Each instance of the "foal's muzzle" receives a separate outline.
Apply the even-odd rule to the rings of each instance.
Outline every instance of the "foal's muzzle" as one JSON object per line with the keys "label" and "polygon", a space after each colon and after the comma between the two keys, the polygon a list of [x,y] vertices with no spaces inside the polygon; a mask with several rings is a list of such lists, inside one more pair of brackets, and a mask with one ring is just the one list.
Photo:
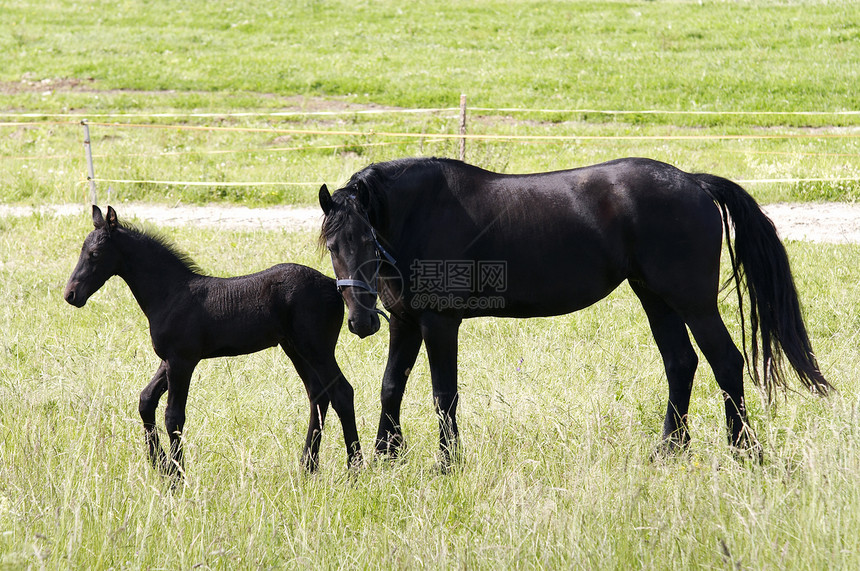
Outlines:
{"label": "foal's muzzle", "polygon": [[83,307],[86,303],[87,299],[84,295],[79,295],[76,290],[77,283],[69,282],[64,291],[63,297],[68,303],[78,308]]}

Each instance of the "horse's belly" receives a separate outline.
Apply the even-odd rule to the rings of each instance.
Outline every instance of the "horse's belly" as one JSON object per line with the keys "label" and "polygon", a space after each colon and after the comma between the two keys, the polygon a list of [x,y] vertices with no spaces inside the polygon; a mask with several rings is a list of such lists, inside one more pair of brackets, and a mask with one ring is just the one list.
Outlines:
{"label": "horse's belly", "polygon": [[623,278],[607,280],[557,281],[551,288],[544,284],[526,288],[513,288],[507,291],[472,297],[465,301],[467,306],[465,317],[491,316],[523,318],[534,317],[543,317],[567,314],[587,307],[604,298],[620,284]]}

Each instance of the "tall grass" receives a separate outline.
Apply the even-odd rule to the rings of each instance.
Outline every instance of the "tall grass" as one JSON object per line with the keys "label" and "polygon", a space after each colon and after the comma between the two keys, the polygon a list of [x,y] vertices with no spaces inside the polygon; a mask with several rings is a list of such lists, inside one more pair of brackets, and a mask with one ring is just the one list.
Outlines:
{"label": "tall grass", "polygon": [[[665,374],[642,312],[626,285],[596,306],[569,316],[528,321],[484,319],[463,324],[459,357],[464,464],[445,477],[434,470],[437,436],[426,357],[420,354],[404,399],[403,414],[409,449],[398,463],[371,462],[357,477],[348,473],[336,415],[329,415],[319,475],[306,476],[299,462],[308,404],[298,376],[279,350],[201,363],[192,381],[185,438],[188,480],[175,491],[147,465],[136,399],[157,367],[144,318],[124,284],[114,278],[80,311],[62,302],[61,292],[91,221],[84,213],[74,220],[35,216],[0,221],[0,568],[532,568],[857,568],[860,564],[860,450],[858,444],[860,249],[856,246],[788,244],[817,357],[840,393],[826,401],[791,393],[775,408],[766,408],[749,386],[751,416],[766,453],[761,466],[736,460],[727,448],[720,395],[703,359],[690,408],[693,440],[689,453],[652,462],[666,400]],[[517,107],[531,111],[469,111],[469,134],[531,136],[529,141],[469,140],[466,158],[480,166],[510,173],[568,168],[626,155],[643,155],[736,179],[842,178],[846,181],[747,185],[759,200],[857,200],[857,115],[805,115],[797,111],[857,111],[860,16],[853,2],[367,2],[319,1],[230,4],[156,1],[109,6],[93,2],[11,0],[0,7],[0,121],[0,201],[7,203],[88,202],[80,117],[111,124],[91,126],[97,178],[151,181],[109,184],[121,217],[125,200],[312,204],[320,182],[336,185],[367,163],[405,155],[457,155],[457,124],[454,112],[364,115],[367,108],[452,107],[466,92],[471,109]],[[179,229],[164,230],[215,275],[249,273],[288,259],[330,271],[310,234]],[[359,433],[369,451],[379,415],[378,390],[387,351],[386,331],[362,341],[343,331],[337,359],[355,388]],[[749,115],[608,114],[564,109],[649,110],[754,112]],[[721,309],[738,340],[738,325],[730,294]],[[272,112],[339,111],[330,115],[272,116]],[[416,133],[420,138],[387,137],[384,132]],[[677,135],[737,138],[668,139]],[[282,186],[231,185],[282,181]],[[98,182],[103,203],[109,182]]]}
{"label": "tall grass", "polygon": [[[461,420],[466,458],[461,469],[444,477],[434,470],[437,435],[426,358],[422,352],[407,389],[403,414],[409,450],[398,464],[372,463],[355,478],[348,473],[337,418],[331,414],[323,444],[321,473],[311,478],[301,471],[299,456],[307,418],[307,402],[298,376],[279,350],[202,363],[191,382],[186,439],[188,481],[174,492],[147,464],[136,404],[138,393],[157,368],[144,318],[125,285],[115,277],[80,310],[63,303],[60,293],[90,222],[85,214],[73,221],[36,217],[0,220],[0,403],[0,561],[5,567],[88,568],[298,567],[303,568],[626,568],[730,567],[819,569],[857,567],[860,550],[860,432],[858,428],[859,247],[790,243],[789,248],[814,345],[824,369],[841,393],[827,401],[792,393],[775,409],[766,409],[749,386],[753,420],[767,453],[761,466],[736,460],[727,448],[721,400],[707,365],[700,366],[691,407],[692,446],[687,454],[650,463],[649,456],[657,442],[667,393],[661,363],[640,307],[625,285],[597,306],[565,317],[533,320],[480,319],[464,323],[460,352]],[[254,271],[285,259],[328,269],[309,234],[166,229],[205,269],[223,275]],[[378,415],[378,389],[387,347],[385,333],[361,341],[344,330],[338,350],[340,364],[355,388],[360,437],[370,449]],[[723,312],[738,338],[732,297],[727,295]]]}

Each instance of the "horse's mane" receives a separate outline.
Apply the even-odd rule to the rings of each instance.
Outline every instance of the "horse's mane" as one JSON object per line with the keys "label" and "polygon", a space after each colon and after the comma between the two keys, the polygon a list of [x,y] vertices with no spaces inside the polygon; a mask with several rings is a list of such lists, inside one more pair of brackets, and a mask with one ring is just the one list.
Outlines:
{"label": "horse's mane", "polygon": [[[377,226],[384,217],[388,205],[387,195],[392,183],[410,169],[416,167],[437,166],[452,160],[439,158],[404,158],[378,163],[374,163],[355,173],[343,187],[332,193],[332,201],[339,207],[324,218],[319,240],[320,247],[324,248],[328,237],[337,232],[351,214],[357,213],[367,218],[371,225]],[[361,198],[368,202],[365,208],[360,203]]]}
{"label": "horse's mane", "polygon": [[140,226],[122,220],[117,227],[124,231],[132,239],[155,247],[155,251],[161,251],[163,255],[168,255],[174,258],[190,271],[196,273],[201,273],[201,270],[197,263],[185,252],[180,249],[171,241],[163,235],[153,230],[144,228]]}

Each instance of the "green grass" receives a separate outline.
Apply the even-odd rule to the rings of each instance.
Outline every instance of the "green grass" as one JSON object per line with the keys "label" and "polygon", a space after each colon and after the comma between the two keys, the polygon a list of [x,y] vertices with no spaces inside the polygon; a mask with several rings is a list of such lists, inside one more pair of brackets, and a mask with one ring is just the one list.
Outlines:
{"label": "green grass", "polygon": [[[641,309],[626,285],[595,307],[565,317],[533,320],[472,319],[461,328],[460,374],[464,467],[445,477],[434,470],[437,435],[426,356],[420,355],[402,406],[409,451],[396,465],[371,463],[357,478],[348,476],[338,418],[330,414],[318,476],[305,476],[298,461],[307,421],[307,397],[293,368],[279,350],[200,364],[192,382],[186,429],[188,484],[174,491],[147,465],[137,398],[157,367],[144,318],[124,283],[114,278],[80,311],[64,303],[60,295],[91,221],[34,216],[0,221],[0,568],[567,568],[859,568],[860,562],[860,448],[858,444],[860,247],[789,243],[788,247],[818,360],[841,393],[825,401],[791,393],[773,410],[747,388],[753,421],[766,452],[762,466],[736,462],[725,443],[722,400],[703,360],[693,392],[690,453],[652,464],[667,394],[662,366]],[[335,187],[368,163],[408,155],[457,156],[457,112],[363,114],[369,109],[456,108],[461,92],[469,95],[469,134],[467,160],[504,173],[560,169],[638,154],[737,179],[846,179],[787,183],[743,183],[760,201],[860,199],[858,121],[859,102],[860,16],[853,2],[346,2],[334,0],[226,5],[209,2],[93,2],[1,0],[0,28],[0,203],[89,202],[80,119],[89,117],[100,203],[136,200],[170,203],[313,204],[320,182]],[[288,259],[332,272],[308,233],[216,231],[186,228],[165,230],[205,268],[219,275],[247,273]],[[337,358],[356,390],[357,425],[366,449],[373,446],[388,338],[384,332],[362,341],[344,331]],[[737,340],[740,335],[731,294],[722,311]],[[110,183],[103,179],[177,182]],[[586,109],[639,111],[615,115]]]}
{"label": "green grass", "polygon": [[[194,567],[405,568],[425,567],[512,568],[856,568],[860,560],[860,433],[858,429],[860,294],[860,247],[788,244],[811,335],[824,371],[841,392],[827,401],[790,393],[775,410],[765,408],[749,386],[752,418],[766,452],[762,466],[736,462],[726,445],[721,399],[704,360],[697,377],[691,409],[692,446],[688,454],[652,463],[647,458],[658,440],[667,393],[661,363],[640,307],[626,285],[592,308],[565,317],[529,320],[468,320],[462,328],[460,357],[461,419],[465,456],[462,469],[443,477],[434,470],[437,435],[426,356],[421,352],[402,407],[409,450],[402,463],[372,464],[354,479],[347,472],[339,422],[331,414],[323,444],[321,474],[308,478],[298,463],[307,417],[307,400],[297,375],[279,350],[202,363],[192,380],[186,436],[188,484],[174,492],[147,464],[136,398],[157,367],[144,318],[124,283],[115,277],[80,310],[63,303],[61,292],[90,223],[86,216],[65,220],[34,216],[0,221],[0,422],[0,565],[7,568],[190,568]],[[330,270],[310,234],[180,229],[164,229],[208,271],[222,275],[251,272],[286,259]],[[385,331],[362,341],[344,330],[337,355],[355,389],[359,432],[366,448],[371,447],[378,416],[378,389],[388,344]],[[727,295],[722,312],[738,338],[732,295]]]}
{"label": "green grass", "polygon": [[[97,178],[111,180],[205,182],[212,185],[99,182],[102,197],[110,184],[122,200],[310,204],[321,181],[336,186],[367,163],[407,155],[457,156],[457,140],[433,138],[458,133],[455,112],[359,115],[368,106],[451,109],[468,94],[470,135],[563,138],[550,140],[471,140],[466,159],[483,167],[512,172],[570,168],[621,156],[641,155],[669,161],[686,170],[708,171],[739,180],[829,179],[825,182],[749,183],[758,200],[857,200],[860,195],[857,127],[859,103],[860,17],[853,2],[472,2],[377,2],[307,1],[224,6],[207,2],[129,2],[108,9],[94,2],[44,1],[6,1],[0,26],[0,49],[6,56],[0,75],[0,121],[0,167],[0,201],[22,203],[88,200],[80,120],[157,125],[164,129],[99,125],[92,128]],[[339,115],[280,117],[271,112],[347,110]],[[656,109],[672,113],[605,114],[581,109],[640,111]],[[179,127],[225,127],[236,131],[180,131]],[[515,107],[531,111],[477,111]],[[407,133],[410,137],[381,135],[377,133]],[[748,139],[765,134],[779,139]]]}
{"label": "green grass", "polygon": [[134,90],[124,96],[133,101],[138,90],[144,101],[151,91],[176,90],[185,96],[184,106],[197,108],[218,97],[248,93],[317,96],[353,96],[357,101],[423,107],[449,106],[461,91],[490,106],[630,108],[645,108],[789,111],[803,109],[857,110],[857,79],[858,16],[852,2],[641,2],[487,1],[468,3],[442,2],[346,2],[342,1],[252,2],[240,7],[195,1],[179,7],[169,2],[126,3],[108,10],[96,2],[50,2],[5,1],[3,52],[10,56],[1,77],[5,80],[69,78],[91,83],[95,89]]}

